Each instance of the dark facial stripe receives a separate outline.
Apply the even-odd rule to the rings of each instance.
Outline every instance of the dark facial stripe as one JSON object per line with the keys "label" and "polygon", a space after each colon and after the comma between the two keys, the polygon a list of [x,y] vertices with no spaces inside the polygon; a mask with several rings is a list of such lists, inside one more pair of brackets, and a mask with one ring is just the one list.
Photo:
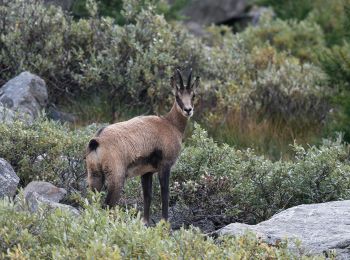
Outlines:
{"label": "dark facial stripe", "polygon": [[176,97],[176,101],[179,106],[182,110],[184,109],[184,105],[182,101],[178,96],[177,94]]}

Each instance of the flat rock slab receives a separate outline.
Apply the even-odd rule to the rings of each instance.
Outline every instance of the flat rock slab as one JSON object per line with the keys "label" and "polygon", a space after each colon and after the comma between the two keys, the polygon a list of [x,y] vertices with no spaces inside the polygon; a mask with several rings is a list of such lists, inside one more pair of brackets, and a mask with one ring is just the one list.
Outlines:
{"label": "flat rock slab", "polygon": [[12,167],[7,161],[2,158],[0,158],[0,198],[7,197],[12,197],[15,195],[19,181],[20,181],[19,177],[17,176]]}
{"label": "flat rock slab", "polygon": [[337,259],[350,259],[350,200],[345,201],[339,201],[323,203],[296,206],[281,212],[277,214],[268,220],[255,225],[250,225],[238,223],[231,224],[217,231],[218,234],[223,235],[227,234],[232,235],[241,235],[249,231],[253,232],[264,241],[270,244],[275,244],[287,238],[289,242],[289,246],[292,250],[296,250],[296,241],[300,241],[303,252],[308,255],[316,255],[323,254],[328,257],[331,251],[335,250]]}
{"label": "flat rock slab", "polygon": [[0,89],[0,103],[1,105],[19,113],[21,115],[27,115],[30,119],[34,119],[39,115],[41,110],[47,105],[48,99],[48,95],[45,81],[36,75],[32,74],[29,72],[22,72],[21,74],[10,80]]}
{"label": "flat rock slab", "polygon": [[24,197],[27,198],[27,197],[30,193],[35,192],[40,196],[47,200],[54,202],[58,202],[62,200],[67,193],[66,189],[60,188],[59,188],[48,182],[40,181],[32,181],[27,185],[23,191]]}

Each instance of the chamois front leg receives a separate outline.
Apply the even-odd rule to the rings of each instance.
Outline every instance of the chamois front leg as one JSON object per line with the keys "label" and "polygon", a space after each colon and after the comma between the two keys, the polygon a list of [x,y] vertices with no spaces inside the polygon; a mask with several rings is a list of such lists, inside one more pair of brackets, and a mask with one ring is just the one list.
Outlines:
{"label": "chamois front leg", "polygon": [[170,171],[170,167],[167,166],[160,171],[158,175],[161,188],[161,192],[162,208],[162,220],[163,218],[166,222],[168,219],[168,215],[169,195],[169,183]]}
{"label": "chamois front leg", "polygon": [[143,192],[144,204],[144,214],[143,221],[145,225],[149,225],[150,212],[150,208],[152,197],[152,181],[153,173],[149,172],[151,173],[147,173],[141,176],[141,180]]}
{"label": "chamois front leg", "polygon": [[112,173],[107,174],[106,178],[107,194],[105,201],[105,204],[110,207],[110,208],[115,206],[119,200],[124,184],[125,178],[124,174],[120,174],[115,172],[110,172]]}

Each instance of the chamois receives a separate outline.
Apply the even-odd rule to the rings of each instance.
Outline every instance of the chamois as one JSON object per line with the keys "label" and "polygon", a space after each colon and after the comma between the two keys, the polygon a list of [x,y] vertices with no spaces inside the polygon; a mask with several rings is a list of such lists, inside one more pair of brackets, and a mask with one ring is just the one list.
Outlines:
{"label": "chamois", "polygon": [[169,113],[164,116],[139,116],[126,121],[113,124],[99,130],[96,134],[94,138],[90,140],[87,148],[86,163],[88,175],[88,181],[89,187],[93,190],[100,191],[105,181],[108,192],[104,203],[112,208],[118,202],[126,177],[141,176],[144,202],[144,215],[143,220],[146,225],[149,225],[150,207],[152,196],[152,175],[157,172],[161,188],[162,212],[162,218],[168,220],[169,186],[169,177],[171,168],[175,163],[180,153],[183,136],[188,119],[193,115],[193,103],[195,95],[195,90],[199,84],[199,78],[198,76],[192,84],[191,79],[192,69],[188,77],[187,85],[184,85],[183,79],[179,70],[176,70],[178,81],[175,74],[171,79],[171,85],[174,91],[175,97],[174,103]]}

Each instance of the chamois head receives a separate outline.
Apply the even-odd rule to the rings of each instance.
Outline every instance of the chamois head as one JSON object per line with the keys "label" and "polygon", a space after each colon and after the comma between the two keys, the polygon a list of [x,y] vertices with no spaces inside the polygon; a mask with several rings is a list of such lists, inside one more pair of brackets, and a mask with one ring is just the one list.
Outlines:
{"label": "chamois head", "polygon": [[179,70],[177,68],[176,73],[177,75],[179,80],[179,84],[178,85],[176,79],[175,74],[171,79],[171,84],[173,88],[175,93],[176,103],[177,109],[186,117],[191,117],[193,114],[193,103],[195,96],[195,91],[196,89],[199,85],[199,77],[196,77],[195,81],[191,84],[192,70],[191,68],[187,81],[187,83],[185,86],[184,84],[182,76]]}

